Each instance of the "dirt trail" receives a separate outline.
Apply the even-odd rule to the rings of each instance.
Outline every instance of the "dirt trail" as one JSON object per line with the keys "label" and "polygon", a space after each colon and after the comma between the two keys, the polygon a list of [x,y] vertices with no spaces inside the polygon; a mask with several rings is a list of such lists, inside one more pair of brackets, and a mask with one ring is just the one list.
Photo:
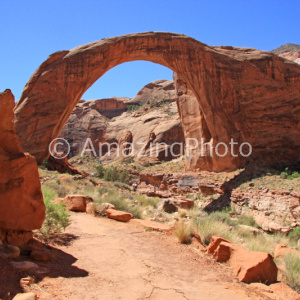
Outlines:
{"label": "dirt trail", "polygon": [[[264,299],[247,290],[246,285],[238,283],[232,275],[232,271],[225,266],[216,264],[208,257],[201,256],[191,248],[180,244],[172,237],[156,232],[148,232],[131,224],[119,222],[103,218],[96,218],[89,215],[78,213],[72,213],[72,224],[66,231],[70,234],[78,237],[68,246],[60,246],[58,251],[71,258],[75,257],[78,260],[62,259],[57,257],[59,269],[57,273],[65,271],[64,277],[58,277],[54,278],[46,277],[38,284],[41,289],[50,293],[58,299],[99,299],[103,300],[128,299],[132,300],[145,299],[169,300],[194,299]],[[74,272],[67,270],[70,266]]]}

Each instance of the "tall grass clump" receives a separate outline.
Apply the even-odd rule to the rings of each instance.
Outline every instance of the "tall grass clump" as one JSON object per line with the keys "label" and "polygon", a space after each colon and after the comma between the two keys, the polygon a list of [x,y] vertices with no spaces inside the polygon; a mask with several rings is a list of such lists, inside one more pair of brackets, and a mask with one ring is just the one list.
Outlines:
{"label": "tall grass clump", "polygon": [[179,222],[179,223],[175,225],[174,229],[174,233],[180,243],[187,244],[191,242],[191,238],[192,228],[190,225],[183,222]]}
{"label": "tall grass clump", "polygon": [[292,253],[290,253],[283,256],[283,260],[286,271],[285,276],[287,284],[298,292],[300,292],[300,257]]}
{"label": "tall grass clump", "polygon": [[230,228],[227,224],[220,221],[216,220],[212,217],[208,216],[200,218],[198,218],[194,219],[193,227],[200,236],[203,244],[208,246],[211,240],[212,236],[216,236],[225,238],[226,239],[230,239]]}

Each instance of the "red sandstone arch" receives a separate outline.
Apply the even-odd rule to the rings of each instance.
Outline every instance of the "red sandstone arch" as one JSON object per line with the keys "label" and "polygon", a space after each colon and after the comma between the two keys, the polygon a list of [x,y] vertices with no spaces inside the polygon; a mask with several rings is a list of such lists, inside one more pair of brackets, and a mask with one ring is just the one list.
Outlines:
{"label": "red sandstone arch", "polygon": [[[182,122],[186,137],[206,138],[213,145],[221,141],[228,144],[231,138],[240,143],[247,141],[254,146],[253,157],[268,158],[284,160],[292,160],[297,158],[300,144],[299,126],[300,112],[300,67],[273,54],[251,49],[244,49],[228,47],[210,47],[194,39],[180,34],[157,32],[149,32],[109,38],[77,47],[69,51],[60,51],[53,54],[37,69],[24,88],[22,96],[15,109],[15,125],[24,149],[36,157],[40,164],[48,154],[48,146],[52,139],[58,137],[71,112],[86,90],[108,70],[122,63],[137,60],[145,60],[163,65],[175,71],[187,86],[187,91],[192,91],[198,102],[183,98],[179,106],[182,121],[188,121],[195,112],[192,125],[184,127],[186,122]],[[223,158],[213,157],[201,157],[198,151],[194,151],[189,164],[193,168],[197,167],[213,170],[226,170],[233,169],[244,163],[242,159],[229,156]],[[202,126],[205,130],[197,130]]]}

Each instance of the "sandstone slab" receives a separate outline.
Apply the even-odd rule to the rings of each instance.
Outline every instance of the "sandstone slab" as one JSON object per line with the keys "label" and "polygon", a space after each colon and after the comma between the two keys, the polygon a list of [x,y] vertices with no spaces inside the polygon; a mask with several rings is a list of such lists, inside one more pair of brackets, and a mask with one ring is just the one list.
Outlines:
{"label": "sandstone slab", "polygon": [[107,217],[113,219],[124,222],[127,222],[134,218],[132,214],[126,212],[120,211],[113,209],[107,209],[106,212]]}

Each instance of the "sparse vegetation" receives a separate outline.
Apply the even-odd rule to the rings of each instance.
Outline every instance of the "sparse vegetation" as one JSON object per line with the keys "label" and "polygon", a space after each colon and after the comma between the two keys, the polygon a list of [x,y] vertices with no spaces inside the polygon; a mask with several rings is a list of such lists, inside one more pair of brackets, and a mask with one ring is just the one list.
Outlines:
{"label": "sparse vegetation", "polygon": [[300,257],[292,253],[285,255],[283,258],[284,265],[286,270],[286,274],[285,275],[286,281],[292,288],[298,292],[300,292]]}
{"label": "sparse vegetation", "polygon": [[191,242],[191,234],[192,230],[190,225],[183,222],[179,222],[174,228],[174,233],[180,243],[187,244]]}
{"label": "sparse vegetation", "polygon": [[[174,234],[181,243],[189,243],[191,239],[191,232],[196,231],[199,235],[204,245],[209,245],[212,236],[219,236],[238,244],[243,244],[248,250],[268,252],[273,255],[276,244],[281,243],[285,244],[289,247],[297,248],[297,242],[300,238],[300,227],[294,228],[287,236],[282,234],[270,234],[252,230],[239,224],[259,228],[252,216],[240,215],[228,208],[221,211],[216,211],[209,214],[199,208],[216,199],[219,195],[205,196],[200,194],[190,193],[187,197],[194,200],[196,204],[193,209],[180,209],[174,214],[168,214],[156,209],[159,199],[136,193],[132,193],[132,189],[129,184],[133,177],[130,173],[142,172],[153,173],[171,173],[182,172],[184,165],[184,160],[175,160],[155,165],[143,165],[131,158],[114,161],[106,166],[92,158],[86,158],[86,163],[93,167],[98,181],[102,186],[96,187],[87,179],[76,180],[70,175],[41,170],[49,178],[42,184],[47,193],[53,194],[49,198],[63,197],[67,194],[74,193],[81,193],[92,197],[95,201],[95,215],[105,216],[106,202],[114,205],[116,209],[132,213],[135,218],[143,218],[172,224],[179,221],[174,228]],[[251,189],[263,189],[268,187],[270,182],[272,187],[276,186],[293,187],[297,188],[300,183],[296,170],[284,169],[288,173],[286,177],[279,171],[275,174],[272,170],[254,171],[254,177],[240,184],[240,189],[248,190],[251,181]],[[287,270],[286,282],[295,289],[299,289],[299,280],[297,276],[298,260],[286,258],[284,265]],[[62,214],[62,223],[52,230],[53,221],[58,216],[54,213],[54,217],[50,217],[43,227],[44,232],[52,232],[63,229],[68,224],[64,222],[64,214]],[[212,178],[217,182],[229,181],[243,169],[227,174],[220,173]],[[53,202],[47,203],[48,217],[54,212]],[[59,213],[64,212],[63,206],[56,206]]]}
{"label": "sparse vegetation", "polygon": [[65,204],[59,203],[56,204],[52,201],[55,199],[56,195],[55,191],[47,189],[43,189],[43,194],[44,200],[46,207],[46,217],[43,224],[42,229],[41,227],[40,231],[44,237],[45,236],[51,234],[58,233],[63,229],[70,225],[71,221],[70,220],[70,216],[64,205]]}

